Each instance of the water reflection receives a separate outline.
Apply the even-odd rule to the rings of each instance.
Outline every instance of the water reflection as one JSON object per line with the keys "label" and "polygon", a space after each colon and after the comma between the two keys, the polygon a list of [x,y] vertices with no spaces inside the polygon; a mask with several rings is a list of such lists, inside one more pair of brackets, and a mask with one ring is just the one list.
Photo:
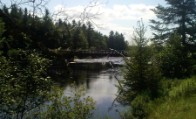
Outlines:
{"label": "water reflection", "polygon": [[[112,103],[116,96],[117,91],[117,87],[115,86],[117,83],[117,81],[114,76],[116,74],[119,79],[120,79],[124,78],[118,73],[120,72],[119,68],[113,69],[109,68],[111,69],[106,69],[97,71],[89,70],[84,70],[72,69],[70,72],[70,77],[68,82],[72,83],[75,82],[75,84],[79,86],[82,85],[86,86],[86,94],[84,95],[92,97],[96,102],[96,109],[94,114],[94,118],[103,118],[104,116],[108,116],[112,118],[113,119],[119,119],[120,117],[118,112],[115,111],[118,110],[123,110],[124,108],[119,103],[118,105],[120,106],[114,107],[113,108],[113,109],[109,111],[109,107],[111,107]],[[64,91],[65,95],[68,95],[72,89],[71,88],[69,83],[64,85]]]}

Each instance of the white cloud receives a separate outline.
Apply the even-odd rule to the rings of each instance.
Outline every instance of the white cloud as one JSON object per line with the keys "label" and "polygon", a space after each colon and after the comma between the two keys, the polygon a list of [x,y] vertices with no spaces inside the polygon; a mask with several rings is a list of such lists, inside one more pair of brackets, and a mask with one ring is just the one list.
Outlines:
{"label": "white cloud", "polygon": [[[92,17],[93,22],[99,26],[100,27],[96,27],[96,29],[101,31],[102,33],[107,34],[108,34],[110,30],[117,31],[124,34],[127,41],[128,39],[129,41],[130,34],[132,34],[133,30],[133,26],[135,26],[136,22],[142,18],[144,22],[148,21],[150,19],[154,18],[155,16],[153,12],[150,10],[155,7],[143,4],[139,4],[121,5],[117,4],[112,6],[113,7],[107,7],[106,5],[102,4],[99,5],[94,7],[85,8],[84,6],[66,7],[59,5],[54,7],[54,11],[64,11],[64,16],[69,16],[69,18],[73,19],[77,19],[81,18],[81,14],[84,12],[84,8],[86,13],[87,14],[83,14],[83,15],[84,19],[86,17],[84,15],[88,15],[90,18]],[[58,17],[63,18],[62,14]]]}

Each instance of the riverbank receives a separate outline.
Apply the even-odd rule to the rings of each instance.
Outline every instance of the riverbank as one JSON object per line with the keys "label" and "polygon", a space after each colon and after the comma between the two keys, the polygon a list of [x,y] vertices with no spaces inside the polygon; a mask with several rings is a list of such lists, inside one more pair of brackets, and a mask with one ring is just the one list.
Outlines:
{"label": "riverbank", "polygon": [[[147,100],[144,100],[145,96],[141,96],[140,101],[136,102],[138,104],[143,104],[139,107],[140,109],[138,113],[139,114],[145,114],[145,118],[148,119],[195,119],[196,115],[196,76],[193,76],[193,77],[185,79],[164,79],[162,82],[162,96],[154,100],[150,100],[146,102],[145,101]],[[129,111],[124,114],[124,118],[126,119],[133,118],[133,114],[132,116],[131,114],[133,110],[130,109]]]}
{"label": "riverbank", "polygon": [[191,95],[190,97],[177,99],[178,100],[168,100],[165,102],[161,104],[157,105],[153,112],[150,113],[149,119],[195,119],[196,117],[196,94]]}
{"label": "riverbank", "polygon": [[151,111],[149,115],[149,119],[195,119],[196,117],[196,81],[196,77],[194,76],[192,77],[187,79],[170,81],[169,83],[173,83],[173,85],[170,90],[169,89],[167,95],[161,98],[160,100],[162,100],[161,103],[153,102],[153,107],[154,107],[153,111]]}

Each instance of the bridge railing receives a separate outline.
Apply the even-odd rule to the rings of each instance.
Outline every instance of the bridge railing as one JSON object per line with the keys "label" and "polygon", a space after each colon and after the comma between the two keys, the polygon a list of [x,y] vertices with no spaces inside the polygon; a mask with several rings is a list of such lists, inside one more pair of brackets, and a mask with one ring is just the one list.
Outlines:
{"label": "bridge railing", "polygon": [[68,55],[73,56],[81,56],[83,55],[88,56],[92,56],[90,55],[97,56],[95,55],[100,56],[104,56],[105,54],[105,56],[109,55],[116,56],[120,56],[119,52],[120,53],[126,56],[127,56],[128,53],[126,51],[122,51],[121,49],[121,51],[107,50],[61,50],[57,51],[54,51],[52,52],[58,55],[65,56],[70,56]]}

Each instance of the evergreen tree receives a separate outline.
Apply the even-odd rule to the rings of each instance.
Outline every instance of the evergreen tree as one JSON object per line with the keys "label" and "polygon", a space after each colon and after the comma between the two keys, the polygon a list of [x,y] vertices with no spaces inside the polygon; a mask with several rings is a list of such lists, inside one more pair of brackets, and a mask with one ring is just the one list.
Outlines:
{"label": "evergreen tree", "polygon": [[3,39],[3,34],[5,31],[4,26],[5,28],[4,24],[0,18],[0,55],[3,55],[1,54],[5,55],[5,51],[7,53],[8,48],[7,50],[5,46],[7,46],[7,42],[6,41],[4,37]]}
{"label": "evergreen tree", "polygon": [[[190,76],[188,72],[191,72],[190,63],[185,59],[193,58],[191,59],[195,60],[196,42],[196,33],[194,32],[196,29],[196,1],[194,0],[165,0],[167,4],[167,6],[163,6],[159,5],[153,10],[156,15],[158,19],[159,20],[151,20],[152,25],[151,28],[157,32],[153,34],[155,35],[154,39],[155,43],[162,44],[164,43],[163,47],[166,44],[165,50],[162,52],[164,57],[162,63],[166,65],[162,65],[162,69],[164,73],[165,76],[170,77],[176,77],[181,78],[186,76]],[[175,33],[179,34],[178,38],[172,34],[176,34]],[[175,61],[168,61],[167,58],[172,59]],[[171,52],[175,54],[171,54],[168,52]],[[178,40],[170,40],[172,39],[176,39]],[[177,73],[178,71],[182,73]],[[171,41],[173,42],[172,44],[171,43],[170,45]]]}
{"label": "evergreen tree", "polygon": [[105,38],[104,37],[100,32],[95,32],[94,30],[93,37],[93,43],[92,41],[93,45],[92,46],[97,49],[100,50],[101,49],[102,50],[107,48],[107,39]]}
{"label": "evergreen tree", "polygon": [[114,32],[112,31],[110,31],[108,41],[108,47],[114,49],[114,41],[113,43],[114,39]]}
{"label": "evergreen tree", "polygon": [[127,43],[125,42],[123,34],[119,34],[118,32],[113,33],[115,32],[111,31],[109,35],[108,42],[108,47],[116,50],[125,50],[127,46]]}
{"label": "evergreen tree", "polygon": [[183,78],[189,76],[191,72],[190,69],[190,57],[187,56],[187,53],[184,52],[184,46],[180,43],[181,39],[179,35],[177,34],[172,34],[169,38],[167,42],[166,41],[166,46],[165,46],[163,51],[160,52],[161,66],[163,76],[167,77],[168,78]]}
{"label": "evergreen tree", "polygon": [[87,24],[87,36],[88,46],[89,44],[88,48],[91,48],[93,44],[92,41],[93,43],[93,30],[92,25],[89,21]]}
{"label": "evergreen tree", "polygon": [[148,40],[145,37],[146,28],[145,27],[142,22],[139,22],[138,24],[138,28],[136,28],[134,33],[133,35],[133,39],[135,42],[136,46],[134,47],[134,51],[130,54],[130,58],[126,65],[125,79],[122,83],[123,87],[123,89],[120,88],[120,94],[119,98],[120,102],[122,99],[123,103],[131,103],[137,96],[142,95],[144,94],[153,99],[157,97],[158,96],[159,88],[160,73],[159,70],[158,65],[151,49],[148,45],[147,47]]}
{"label": "evergreen tree", "polygon": [[79,39],[78,44],[78,48],[87,49],[89,45],[88,46],[88,42],[84,33],[85,32],[81,30],[79,34],[79,38],[78,41]]}
{"label": "evergreen tree", "polygon": [[153,10],[156,15],[158,19],[159,20],[151,20],[152,25],[151,28],[157,32],[155,33],[154,34],[154,38],[157,42],[161,43],[169,37],[169,33],[170,34],[175,31],[175,32],[179,33],[182,37],[181,41],[184,46],[190,46],[194,47],[196,42],[196,33],[192,31],[196,29],[196,20],[195,22],[196,16],[196,1],[194,0],[165,0],[167,4],[166,6],[159,5]]}

